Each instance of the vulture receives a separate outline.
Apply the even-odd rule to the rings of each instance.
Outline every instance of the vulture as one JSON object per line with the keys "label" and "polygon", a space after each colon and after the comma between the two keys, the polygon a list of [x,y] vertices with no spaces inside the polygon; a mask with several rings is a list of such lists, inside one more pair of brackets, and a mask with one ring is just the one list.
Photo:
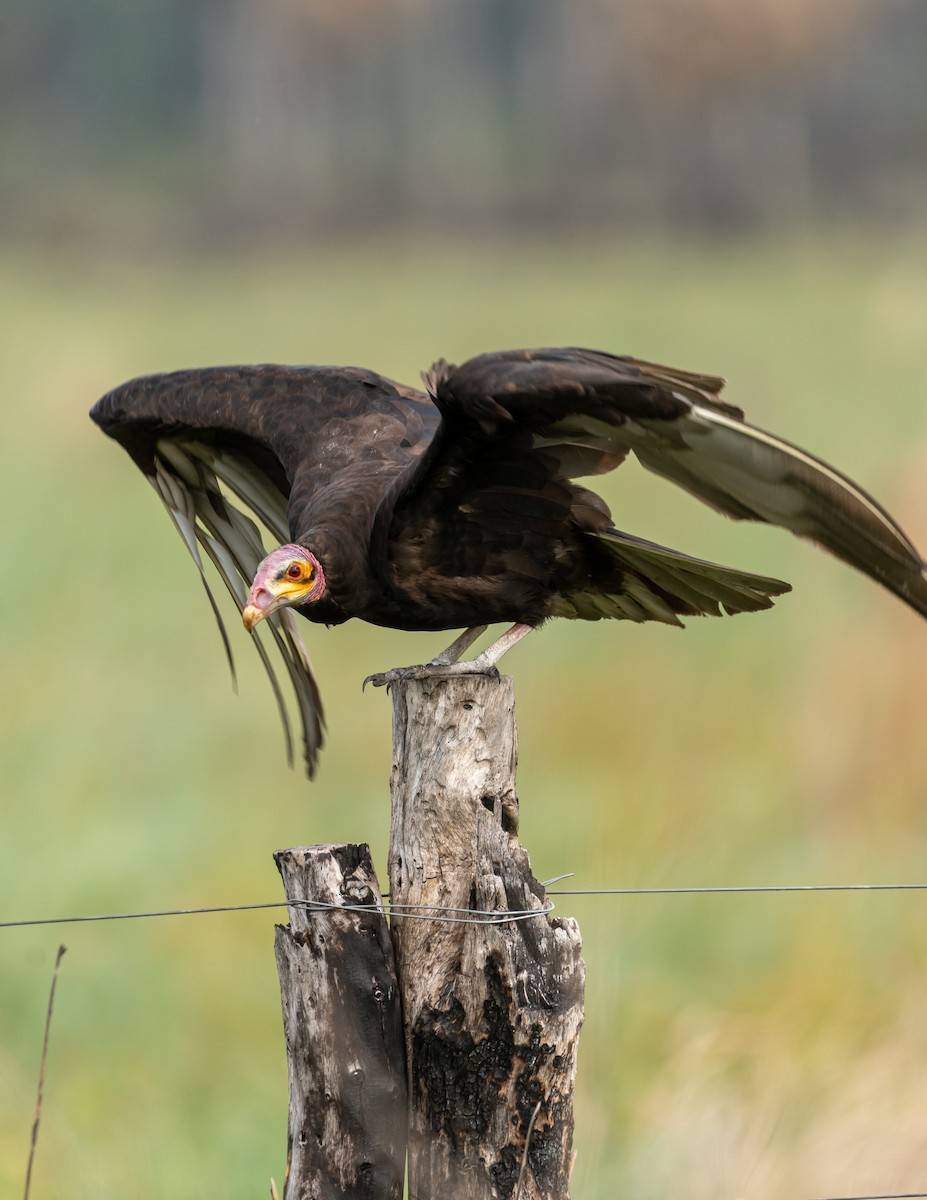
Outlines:
{"label": "vulture", "polygon": [[[632,452],[641,464],[732,519],[768,522],[811,540],[883,585],[922,615],[927,616],[926,562],[886,510],[849,478],[804,450],[745,422],[743,410],[721,397],[723,379],[586,349],[562,348],[487,353],[455,367],[441,360],[423,374],[424,392],[355,367],[255,365],[194,369],[133,379],[105,395],[90,412],[94,421],[125,448],[159,495],[201,574],[231,662],[229,640],[203,570],[203,553],[215,565],[252,634],[260,621],[276,643],[296,694],[307,773],[312,776],[322,741],[323,706],[293,614],[330,626],[356,618],[384,627],[419,631],[465,630],[431,663],[369,677],[377,685],[432,673],[493,671],[502,653],[549,618],[657,621],[680,626],[682,617],[741,613],[769,608],[790,584],[690,556],[617,529],[606,504],[594,491],[573,481],[613,470]],[[287,707],[266,646],[254,637],[281,712],[291,765],[293,754]],[[460,658],[488,625],[505,622],[511,628],[473,660]],[[261,526],[278,545],[267,554]]]}

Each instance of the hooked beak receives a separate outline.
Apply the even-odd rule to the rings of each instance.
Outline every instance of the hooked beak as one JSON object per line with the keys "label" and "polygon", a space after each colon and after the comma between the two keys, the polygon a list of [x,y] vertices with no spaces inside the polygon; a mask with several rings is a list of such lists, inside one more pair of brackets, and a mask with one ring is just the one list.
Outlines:
{"label": "hooked beak", "polygon": [[265,588],[252,588],[242,614],[243,624],[249,632],[262,620],[273,612],[283,601],[283,597],[275,596]]}

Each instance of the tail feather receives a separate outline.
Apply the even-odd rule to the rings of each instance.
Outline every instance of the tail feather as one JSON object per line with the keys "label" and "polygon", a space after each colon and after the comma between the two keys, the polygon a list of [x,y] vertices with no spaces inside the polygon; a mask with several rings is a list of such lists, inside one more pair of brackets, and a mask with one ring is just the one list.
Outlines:
{"label": "tail feather", "polygon": [[617,570],[614,586],[602,585],[570,593],[562,598],[556,615],[584,619],[604,617],[642,621],[656,620],[681,626],[680,616],[719,615],[762,610],[772,606],[773,598],[791,590],[789,583],[773,578],[754,574],[696,558],[611,528],[596,537],[597,543],[607,551]]}

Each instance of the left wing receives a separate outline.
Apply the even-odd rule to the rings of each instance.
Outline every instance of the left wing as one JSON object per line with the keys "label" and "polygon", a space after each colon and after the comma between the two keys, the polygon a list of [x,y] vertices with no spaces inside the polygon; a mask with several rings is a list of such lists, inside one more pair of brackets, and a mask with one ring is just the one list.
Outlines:
{"label": "left wing", "polygon": [[406,508],[414,503],[415,487],[454,470],[461,453],[476,463],[495,438],[520,441],[556,457],[569,475],[610,468],[632,450],[646,468],[678,484],[729,517],[772,523],[813,541],[883,585],[922,615],[927,617],[927,578],[923,558],[889,513],[852,480],[822,460],[744,421],[741,409],[719,398],[723,380],[588,350],[567,348],[503,352],[476,357],[456,368],[440,362],[426,379],[444,422],[407,489]]}

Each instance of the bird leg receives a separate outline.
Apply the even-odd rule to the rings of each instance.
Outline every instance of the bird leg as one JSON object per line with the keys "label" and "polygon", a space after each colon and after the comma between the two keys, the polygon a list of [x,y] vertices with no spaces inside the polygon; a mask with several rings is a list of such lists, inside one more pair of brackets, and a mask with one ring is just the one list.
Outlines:
{"label": "bird leg", "polygon": [[458,662],[461,656],[483,633],[486,629],[487,625],[475,625],[466,630],[443,651],[432,659],[430,665],[447,665]]}
{"label": "bird leg", "polygon": [[459,657],[485,630],[486,626],[474,626],[465,631],[444,651],[429,663],[401,668],[395,668],[383,673],[371,675],[364,680],[363,689],[369,683],[376,687],[388,686],[405,680],[465,674],[498,674],[496,665],[500,658],[535,627],[527,624],[519,623],[514,625],[475,658],[460,662]]}

